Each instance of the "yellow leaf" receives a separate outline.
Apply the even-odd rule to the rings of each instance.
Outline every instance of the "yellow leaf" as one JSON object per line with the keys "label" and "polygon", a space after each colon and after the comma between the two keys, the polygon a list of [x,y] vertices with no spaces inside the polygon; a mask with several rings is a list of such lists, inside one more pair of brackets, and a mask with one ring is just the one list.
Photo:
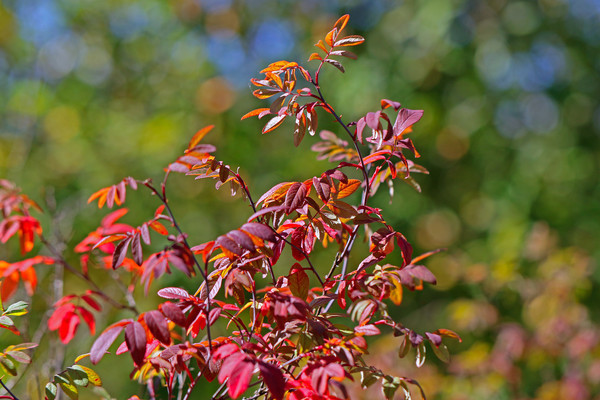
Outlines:
{"label": "yellow leaf", "polygon": [[89,368],[84,366],[80,366],[85,372],[87,375],[89,382],[93,384],[95,386],[102,386],[102,382],[101,379],[97,373],[93,370]]}
{"label": "yellow leaf", "polygon": [[390,298],[395,305],[400,305],[402,301],[403,293],[403,291],[401,283],[397,279],[393,278],[391,280],[394,285],[394,289],[392,290],[390,294]]}
{"label": "yellow leaf", "polygon": [[89,357],[90,354],[88,353],[84,353],[86,354],[82,354],[77,357],[74,362],[77,363],[83,359],[87,357]]}

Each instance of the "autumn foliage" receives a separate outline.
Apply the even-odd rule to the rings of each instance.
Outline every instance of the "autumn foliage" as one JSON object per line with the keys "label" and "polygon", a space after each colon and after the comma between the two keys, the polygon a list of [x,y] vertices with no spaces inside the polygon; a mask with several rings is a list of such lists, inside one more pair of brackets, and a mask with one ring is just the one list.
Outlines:
{"label": "autumn foliage", "polygon": [[[35,269],[60,266],[89,285],[86,290],[67,295],[54,304],[46,326],[68,345],[83,324],[96,337],[91,349],[76,359],[74,364],[50,378],[44,395],[53,400],[60,389],[74,400],[85,385],[102,385],[97,373],[84,363],[99,364],[107,358],[130,358],[134,364],[130,377],[146,385],[145,397],[156,398],[160,388],[168,398],[194,398],[201,381],[217,381],[221,384],[211,398],[237,397],[279,399],[349,399],[345,382],[358,379],[364,388],[379,381],[385,398],[392,399],[399,388],[407,398],[411,392],[426,397],[418,383],[409,377],[392,376],[363,360],[369,345],[368,337],[390,332],[399,337],[396,350],[402,358],[414,348],[418,367],[424,363],[427,345],[442,360],[449,359],[444,339],[461,339],[449,329],[418,333],[391,317],[389,308],[402,304],[403,290],[421,290],[424,283],[435,284],[436,278],[421,262],[436,251],[415,256],[407,238],[386,222],[385,211],[370,204],[370,199],[384,186],[392,196],[396,180],[420,189],[412,174],[427,172],[412,160],[420,156],[408,135],[424,111],[404,109],[399,102],[382,99],[378,109],[351,122],[342,120],[341,115],[322,95],[320,80],[322,68],[329,64],[344,73],[343,58],[357,58],[348,48],[362,44],[363,37],[343,34],[349,17],[341,17],[308,60],[318,65],[313,72],[295,62],[278,61],[261,70],[262,78],[253,80],[255,97],[271,102],[242,116],[266,119],[262,133],[270,133],[289,120],[293,125],[292,143],[299,147],[308,132],[313,138],[312,151],[333,164],[319,176],[279,183],[257,198],[236,167],[232,167],[217,158],[217,148],[205,140],[213,126],[202,128],[193,136],[183,154],[166,167],[162,183],[128,177],[115,185],[98,190],[88,199],[103,209],[123,206],[128,190],[146,190],[157,201],[147,220],[136,226],[120,222],[129,210],[119,207],[105,216],[98,227],[72,250],[79,255],[80,265],[70,265],[59,251],[49,245],[45,253],[16,262],[0,261],[3,301],[9,299],[21,282],[32,295],[37,285]],[[208,242],[198,243],[181,229],[166,194],[169,176],[176,173],[214,182],[217,189],[224,186],[253,209],[245,222]],[[40,222],[30,214],[40,208],[10,182],[0,180],[0,242],[18,238],[21,254],[32,252],[36,238],[47,245]],[[101,282],[94,282],[90,268],[114,270],[124,289],[122,299],[107,295]],[[154,293],[150,284],[169,273],[185,274],[197,289],[193,293],[181,287],[165,287]],[[140,311],[132,295],[136,287],[143,287],[145,295],[165,299],[156,309]],[[97,328],[97,314],[112,306],[130,313],[130,317]],[[316,265],[312,255],[322,247],[333,247],[337,253],[328,265]],[[338,125],[338,132],[319,130],[318,118],[331,118]],[[8,350],[3,359],[28,363],[28,358],[11,356]],[[162,250],[153,253],[151,244],[161,242]],[[355,255],[358,246],[366,247],[364,257]],[[19,332],[8,321],[1,326]],[[392,252],[400,262],[387,261]],[[1,364],[10,375],[17,372]]]}

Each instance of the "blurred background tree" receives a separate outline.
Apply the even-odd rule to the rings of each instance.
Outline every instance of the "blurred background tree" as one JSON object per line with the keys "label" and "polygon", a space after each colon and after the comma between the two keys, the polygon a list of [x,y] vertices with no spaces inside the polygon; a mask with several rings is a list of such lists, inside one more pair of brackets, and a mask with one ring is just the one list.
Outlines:
{"label": "blurred background tree", "polygon": [[[456,399],[495,398],[588,399],[600,390],[600,352],[598,297],[599,282],[600,176],[600,2],[596,0],[479,1],[457,0],[354,0],[344,1],[204,0],[136,1],[48,0],[0,1],[0,177],[16,181],[26,193],[53,211],[46,219],[71,246],[95,227],[102,214],[84,203],[90,194],[127,176],[161,178],[161,169],[179,155],[194,132],[204,125],[217,124],[211,138],[228,164],[239,167],[256,195],[283,179],[304,179],[323,169],[305,145],[291,156],[278,150],[292,143],[291,135],[275,135],[268,142],[260,137],[261,121],[238,121],[245,112],[261,105],[250,95],[249,80],[266,64],[279,59],[305,60],[315,42],[340,14],[350,13],[350,30],[367,37],[356,62],[348,63],[346,75],[327,70],[331,93],[324,92],[349,120],[376,108],[381,97],[400,101],[406,107],[426,110],[413,138],[431,175],[418,177],[424,193],[418,194],[407,186],[396,188],[394,225],[403,230],[419,251],[449,248],[429,263],[440,284],[405,299],[398,319],[409,319],[412,327],[448,326],[463,334],[465,341],[451,350],[455,356],[449,368],[432,364],[420,372],[433,398]],[[225,232],[247,217],[247,207],[223,194],[214,195],[211,185],[177,177],[169,190],[185,228],[199,243]],[[389,367],[405,369],[411,363],[396,360]],[[15,253],[2,247],[0,260]],[[132,210],[132,221],[148,217]],[[399,345],[391,339],[382,348]],[[133,194],[134,202],[148,200]],[[80,338],[84,349],[90,338]],[[114,392],[118,399],[130,394]],[[374,201],[389,202],[385,195]]]}

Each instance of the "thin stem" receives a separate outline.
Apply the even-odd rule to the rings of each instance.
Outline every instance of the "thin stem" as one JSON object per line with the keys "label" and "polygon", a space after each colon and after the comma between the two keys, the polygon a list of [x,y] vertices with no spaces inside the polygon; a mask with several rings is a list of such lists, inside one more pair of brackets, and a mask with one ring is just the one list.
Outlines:
{"label": "thin stem", "polygon": [[84,274],[68,263],[63,257],[61,253],[57,251],[55,247],[41,234],[39,234],[40,240],[49,250],[53,255],[58,263],[74,275],[88,283],[89,286],[106,301],[118,309],[126,309],[138,314],[139,312],[135,306],[136,305],[125,305],[118,302],[102,291],[102,289],[88,276]]}
{"label": "thin stem", "polygon": [[317,278],[322,286],[324,286],[324,282],[314,267],[311,261],[309,256],[304,250],[299,247],[295,245],[285,237],[284,237],[273,228],[272,228],[276,235],[290,245],[299,251],[303,254],[311,270]]}
{"label": "thin stem", "polygon": [[366,189],[363,193],[362,205],[365,206],[367,203],[368,198],[370,194],[370,186],[368,174],[360,148],[354,136],[347,126],[342,120],[341,118],[329,104],[325,100],[320,88],[317,83],[314,83],[319,95],[318,96],[324,107],[334,116],[338,123],[342,126],[349,136],[352,141],[358,156],[361,165],[361,169],[365,183]]}
{"label": "thin stem", "polygon": [[[183,231],[180,227],[176,220],[174,215],[167,201],[165,191],[166,191],[165,187],[164,182],[161,184],[162,188],[162,194],[147,181],[141,182],[152,191],[159,199],[164,206],[168,213],[172,223],[174,227],[177,231],[182,239],[185,246],[189,249],[191,248]],[[197,268],[200,272],[204,280],[207,281],[207,275],[201,267],[195,255],[193,255],[193,259],[195,264]]]}
{"label": "thin stem", "polygon": [[10,390],[4,383],[0,377],[0,384],[2,385],[9,395],[13,397],[13,400],[19,400]]}
{"label": "thin stem", "polygon": [[[205,261],[204,270],[201,266],[198,260],[193,252],[191,252],[191,247],[183,231],[177,222],[174,214],[168,203],[166,195],[166,182],[170,171],[167,171],[163,180],[161,183],[161,193],[148,181],[141,182],[147,187],[156,195],[165,207],[171,219],[172,224],[179,234],[182,239],[185,246],[189,249],[192,254],[192,258],[196,267],[202,276],[207,288],[207,297],[206,301],[207,307],[207,316],[209,316],[211,308],[210,287],[208,277],[208,261]],[[206,327],[207,336],[209,344],[208,354],[209,360],[212,355],[212,345],[210,323],[208,323]]]}

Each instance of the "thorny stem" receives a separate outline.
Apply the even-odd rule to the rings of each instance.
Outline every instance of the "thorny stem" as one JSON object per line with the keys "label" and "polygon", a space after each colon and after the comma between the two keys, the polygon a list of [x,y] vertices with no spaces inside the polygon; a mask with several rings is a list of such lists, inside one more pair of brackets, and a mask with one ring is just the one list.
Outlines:
{"label": "thorny stem", "polygon": [[118,309],[126,309],[138,314],[139,312],[135,306],[136,305],[125,305],[118,302],[102,291],[100,287],[88,276],[84,274],[68,263],[57,249],[41,234],[39,236],[40,240],[49,250],[54,256],[57,262],[61,264],[66,269],[81,279],[87,282],[90,287],[106,301]]}

